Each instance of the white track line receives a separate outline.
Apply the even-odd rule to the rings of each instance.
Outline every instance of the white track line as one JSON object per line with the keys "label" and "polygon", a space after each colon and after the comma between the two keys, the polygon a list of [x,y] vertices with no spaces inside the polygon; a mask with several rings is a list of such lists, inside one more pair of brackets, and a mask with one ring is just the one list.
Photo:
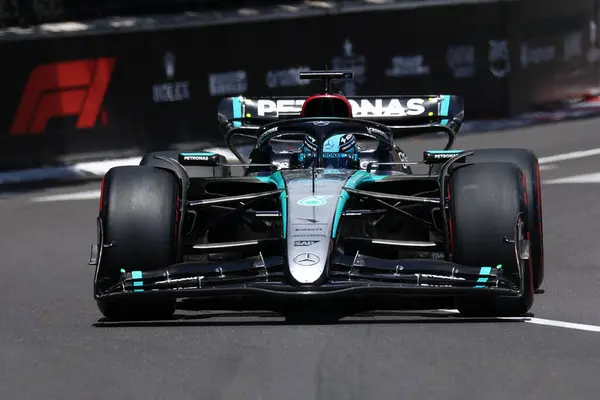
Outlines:
{"label": "white track line", "polygon": [[[523,322],[546,326],[559,327],[569,329],[586,331],[593,332],[600,332],[600,326],[584,324],[574,323],[559,321],[537,318],[526,318]],[[503,318],[506,319],[517,319],[515,318]]]}
{"label": "white track line", "polygon": [[[102,176],[112,167],[128,165],[138,165],[142,157],[129,157],[131,158],[90,162],[80,163],[74,166],[79,173],[90,174]],[[552,156],[539,158],[540,170],[550,170],[558,167],[553,164],[558,162],[600,155],[600,148],[560,154]],[[99,198],[99,192],[94,191],[92,192],[81,192],[69,194],[56,195],[39,197],[32,200],[34,202],[43,202],[96,199]],[[600,173],[549,180],[542,183],[595,183],[600,182]],[[217,152],[227,157],[231,163],[235,157],[229,150],[222,148],[211,148],[205,150]]]}
{"label": "white track line", "polygon": [[592,173],[576,175],[566,177],[543,181],[544,184],[577,184],[596,183],[600,183],[600,172],[595,172],[597,173]]}
{"label": "white track line", "polygon": [[[596,332],[600,333],[600,326],[596,325],[583,324],[561,321],[545,319],[533,317],[500,317],[496,318],[486,318],[492,321],[495,320],[509,320],[520,321],[524,323],[529,323],[533,324],[546,326],[557,327],[568,329],[585,331],[592,332]],[[440,311],[453,314],[459,314],[458,310],[454,309],[441,309],[437,311]],[[469,320],[468,318],[464,318],[464,320]]]}
{"label": "white track line", "polygon": [[576,159],[600,155],[600,148],[593,149],[566,153],[565,153],[552,156],[544,157],[539,158],[539,164],[547,164]]}
{"label": "white track line", "polygon": [[[554,166],[550,163],[555,163],[565,161],[600,155],[600,148],[565,153],[552,156],[539,158],[539,164],[551,164],[549,165],[540,165],[540,170],[546,169],[550,169]],[[560,178],[545,180],[541,183],[545,184],[577,184],[600,183],[600,172],[596,172],[592,173],[574,175]]]}
{"label": "white track line", "polygon": [[[108,171],[112,167],[127,165],[138,165],[142,157],[131,157],[131,158],[112,160],[90,162],[80,163],[76,164],[76,168],[81,171],[102,175]],[[588,157],[600,155],[600,148],[578,151],[577,151],[539,158],[539,164],[551,164],[559,162]],[[225,156],[230,162],[238,160],[230,150],[225,148],[216,147],[204,149],[204,151],[210,151],[219,153]],[[545,170],[557,168],[553,164],[540,168]]]}
{"label": "white track line", "polygon": [[[540,170],[548,170],[557,168],[552,164],[558,162],[578,159],[600,155],[600,148],[585,150],[566,153],[554,155],[555,156],[542,157],[538,159],[540,164]],[[544,184],[577,184],[596,183],[600,183],[600,173],[588,173],[586,174],[573,175],[567,177],[541,181]]]}
{"label": "white track line", "polygon": [[49,202],[62,201],[81,200],[100,199],[100,190],[94,190],[92,191],[88,191],[64,194],[43,196],[31,199],[32,202]]}

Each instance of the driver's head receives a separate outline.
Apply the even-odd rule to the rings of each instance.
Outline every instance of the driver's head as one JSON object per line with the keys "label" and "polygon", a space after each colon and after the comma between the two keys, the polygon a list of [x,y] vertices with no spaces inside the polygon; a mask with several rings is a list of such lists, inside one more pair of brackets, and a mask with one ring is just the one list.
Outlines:
{"label": "driver's head", "polygon": [[[349,168],[353,168],[358,161],[358,147],[356,139],[353,134],[342,134],[335,135],[327,139],[323,145],[323,150],[324,168],[332,168],[336,169]],[[302,149],[303,160],[308,163],[312,162],[312,158],[316,156],[317,148],[317,143],[313,137],[306,135],[303,142]]]}

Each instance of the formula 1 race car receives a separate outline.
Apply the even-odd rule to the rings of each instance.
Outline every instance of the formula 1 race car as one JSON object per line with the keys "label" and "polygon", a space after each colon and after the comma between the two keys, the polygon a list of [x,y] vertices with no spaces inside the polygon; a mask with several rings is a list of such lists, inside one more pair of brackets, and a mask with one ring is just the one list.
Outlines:
{"label": "formula 1 race car", "polygon": [[[518,149],[450,150],[464,119],[463,98],[451,95],[350,97],[330,93],[331,79],[353,79],[350,71],[311,71],[301,73],[301,78],[324,80],[324,93],[304,98],[224,98],[219,105],[218,116],[226,143],[240,163],[229,163],[224,156],[213,152],[160,152],[147,154],[138,165],[111,168],[102,180],[97,243],[93,245],[90,264],[95,266],[94,297],[104,317],[117,320],[171,318],[178,299],[240,299],[249,306],[259,298],[269,308],[285,312],[286,304],[296,301],[356,300],[377,309],[378,300],[392,308],[401,307],[401,299],[447,299],[465,316],[518,316],[528,311],[543,280],[542,216],[538,160],[530,150]],[[428,132],[445,132],[449,139],[444,149],[426,150],[418,163],[409,161],[394,139]],[[248,156],[243,156],[234,138],[252,146]]]}

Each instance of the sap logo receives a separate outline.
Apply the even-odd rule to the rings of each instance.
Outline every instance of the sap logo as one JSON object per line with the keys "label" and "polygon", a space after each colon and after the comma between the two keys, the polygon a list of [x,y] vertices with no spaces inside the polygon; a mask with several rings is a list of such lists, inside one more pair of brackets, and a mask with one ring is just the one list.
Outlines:
{"label": "sap logo", "polygon": [[425,114],[426,108],[424,107],[425,99],[417,98],[407,100],[404,105],[399,99],[391,98],[393,99],[385,99],[387,103],[384,106],[384,99],[363,99],[358,100],[350,99],[349,101],[352,106],[353,115],[357,117],[366,116],[405,116],[409,115],[413,116]]}
{"label": "sap logo", "polygon": [[303,105],[306,99],[291,99],[272,101],[274,100],[266,100],[262,99],[257,101],[257,116],[277,115],[279,113],[300,113]]}
{"label": "sap logo", "polygon": [[299,241],[294,241],[294,247],[308,247],[320,242],[319,240],[297,240]]}

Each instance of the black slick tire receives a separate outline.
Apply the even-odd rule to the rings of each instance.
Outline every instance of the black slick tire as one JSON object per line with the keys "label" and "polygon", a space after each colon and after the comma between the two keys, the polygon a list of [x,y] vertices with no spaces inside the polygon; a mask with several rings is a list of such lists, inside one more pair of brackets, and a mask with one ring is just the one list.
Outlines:
{"label": "black slick tire", "polygon": [[533,270],[533,282],[535,290],[539,289],[542,285],[544,278],[544,255],[541,186],[538,157],[531,150],[515,148],[498,148],[496,149],[482,149],[476,150],[474,155],[468,157],[467,162],[510,162],[515,164],[525,174],[526,180],[526,188],[528,199],[528,216],[527,220],[530,233],[530,254]]}
{"label": "black slick tire", "polygon": [[[177,231],[179,219],[179,187],[176,177],[168,171],[148,166],[125,166],[113,168],[106,174],[103,183],[100,207],[100,216],[102,220],[104,236],[103,242],[111,245],[103,249],[95,283],[97,292],[118,282],[122,269],[142,271],[160,269],[177,262]],[[97,300],[98,308],[107,319],[114,320],[164,319],[172,316],[175,310],[175,300],[148,300],[140,301],[133,296],[130,300],[103,298]]]}
{"label": "black slick tire", "polygon": [[452,260],[459,264],[476,267],[496,267],[501,264],[505,276],[510,277],[516,286],[523,286],[524,290],[521,296],[484,298],[474,297],[457,297],[456,307],[463,316],[480,317],[520,316],[532,307],[534,294],[530,260],[524,260],[517,256],[520,251],[515,243],[507,242],[507,238],[519,241],[515,234],[516,228],[519,223],[523,226],[523,239],[527,239],[528,234],[525,227],[527,200],[524,173],[513,163],[478,163],[459,167],[453,172],[449,182],[450,204],[450,222]]}

